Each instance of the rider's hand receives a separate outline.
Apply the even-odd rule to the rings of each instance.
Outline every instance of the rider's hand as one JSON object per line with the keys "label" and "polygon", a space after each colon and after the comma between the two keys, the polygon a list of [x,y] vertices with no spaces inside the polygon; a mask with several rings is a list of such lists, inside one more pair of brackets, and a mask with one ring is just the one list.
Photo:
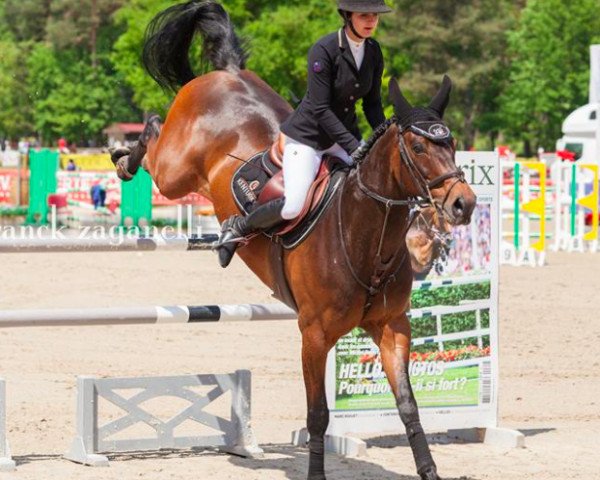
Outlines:
{"label": "rider's hand", "polygon": [[366,144],[361,143],[361,145],[356,149],[352,152],[351,157],[354,163],[356,163],[360,160],[363,159],[368,150]]}

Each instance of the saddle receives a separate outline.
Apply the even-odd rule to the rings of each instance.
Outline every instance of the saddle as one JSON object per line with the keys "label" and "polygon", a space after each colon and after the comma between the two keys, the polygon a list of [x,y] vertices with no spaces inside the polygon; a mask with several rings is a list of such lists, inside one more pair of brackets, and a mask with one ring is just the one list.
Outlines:
{"label": "saddle", "polygon": [[[256,207],[284,196],[284,184],[282,167],[285,138],[281,133],[279,137],[269,149],[255,155],[237,170],[232,178],[232,190],[234,198],[241,211],[245,214],[252,212]],[[305,204],[301,213],[296,219],[282,224],[266,234],[282,244],[287,249],[293,248],[300,244],[311,232],[324,211],[330,203],[342,180],[346,175],[349,168],[343,161],[335,157],[325,156],[314,181],[309,190]]]}
{"label": "saddle", "polygon": [[[284,264],[285,250],[293,249],[307,238],[331,203],[338,189],[343,183],[350,168],[342,161],[334,157],[325,156],[315,179],[310,189],[302,212],[296,219],[286,222],[269,232],[264,232],[272,241],[270,251],[273,268],[274,288],[274,297],[285,303],[297,312],[298,308],[293,294],[288,283]],[[286,139],[281,133],[276,142],[267,150],[255,155],[237,170],[232,179],[232,192],[239,209],[246,215],[259,206],[284,195],[283,167],[283,151]]]}

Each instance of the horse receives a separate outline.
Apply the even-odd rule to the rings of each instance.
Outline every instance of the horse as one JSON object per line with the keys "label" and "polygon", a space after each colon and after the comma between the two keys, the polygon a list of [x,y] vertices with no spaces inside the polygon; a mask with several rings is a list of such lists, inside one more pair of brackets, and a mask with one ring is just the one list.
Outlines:
{"label": "horse", "polygon": [[415,218],[406,235],[406,242],[409,253],[412,271],[413,271],[413,279],[421,281],[425,279],[434,267],[439,272],[443,267],[444,261],[447,257],[451,235],[451,225],[440,214],[435,207],[430,206],[423,208]]}
{"label": "horse", "polygon": [[[306,390],[309,461],[307,480],[325,480],[324,439],[329,420],[325,388],[326,358],[338,339],[356,327],[363,328],[380,348],[382,362],[413,452],[418,474],[424,480],[440,480],[423,430],[408,374],[411,332],[408,316],[412,283],[412,270],[405,239],[412,212],[424,203],[434,206],[453,225],[468,224],[477,199],[454,162],[456,144],[444,134],[444,142],[436,140],[445,127],[442,118],[449,100],[451,82],[447,77],[427,108],[413,107],[404,97],[396,81],[390,81],[390,93],[395,115],[378,128],[367,142],[364,158],[359,158],[311,234],[301,244],[283,254],[284,271],[297,306],[298,324],[302,339],[302,367]],[[172,6],[157,15],[148,26],[142,59],[149,74],[163,87],[178,90],[163,124],[157,116],[150,117],[135,147],[112,152],[119,176],[126,181],[142,166],[149,172],[162,194],[173,200],[195,191],[212,200],[219,221],[240,213],[231,193],[230,181],[241,159],[267,149],[279,136],[279,126],[293,109],[255,73],[245,68],[248,55],[222,6],[214,2],[192,1]],[[275,290],[275,266],[269,255],[271,240],[260,234],[238,249],[239,256],[265,285]],[[197,33],[203,38],[203,61],[214,70],[196,77],[188,60],[190,44]]]}

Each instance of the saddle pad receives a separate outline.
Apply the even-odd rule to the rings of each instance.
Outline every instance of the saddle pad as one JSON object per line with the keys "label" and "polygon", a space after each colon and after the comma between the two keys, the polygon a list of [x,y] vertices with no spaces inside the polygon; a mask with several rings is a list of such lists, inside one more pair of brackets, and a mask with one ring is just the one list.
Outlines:
{"label": "saddle pad", "polygon": [[[238,169],[232,177],[231,186],[234,199],[238,207],[244,215],[251,213],[258,205],[258,199],[263,189],[273,175],[279,172],[279,168],[271,162],[270,151],[266,150],[253,156]],[[291,231],[280,236],[276,235],[277,231],[281,231],[281,226],[276,227],[273,231],[264,233],[271,239],[280,241],[285,249],[292,249],[299,245],[312,231],[324,212],[330,204],[339,187],[345,179],[349,168],[344,165],[340,165],[332,168],[327,189],[314,209]]]}
{"label": "saddle pad", "polygon": [[268,150],[256,154],[242,165],[235,173],[232,178],[231,185],[233,196],[238,207],[245,216],[254,210],[258,204],[257,200],[261,192],[266,184],[270,179],[279,169],[273,165],[270,159],[269,151]]}

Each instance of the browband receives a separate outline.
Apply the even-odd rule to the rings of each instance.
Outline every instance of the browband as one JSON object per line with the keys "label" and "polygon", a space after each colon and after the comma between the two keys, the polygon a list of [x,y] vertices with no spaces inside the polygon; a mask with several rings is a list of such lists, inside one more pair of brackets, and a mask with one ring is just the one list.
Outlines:
{"label": "browband", "polygon": [[439,122],[427,122],[423,121],[421,122],[415,122],[408,127],[409,130],[416,134],[424,137],[434,142],[439,143],[447,142],[453,138],[450,129],[444,124]]}

